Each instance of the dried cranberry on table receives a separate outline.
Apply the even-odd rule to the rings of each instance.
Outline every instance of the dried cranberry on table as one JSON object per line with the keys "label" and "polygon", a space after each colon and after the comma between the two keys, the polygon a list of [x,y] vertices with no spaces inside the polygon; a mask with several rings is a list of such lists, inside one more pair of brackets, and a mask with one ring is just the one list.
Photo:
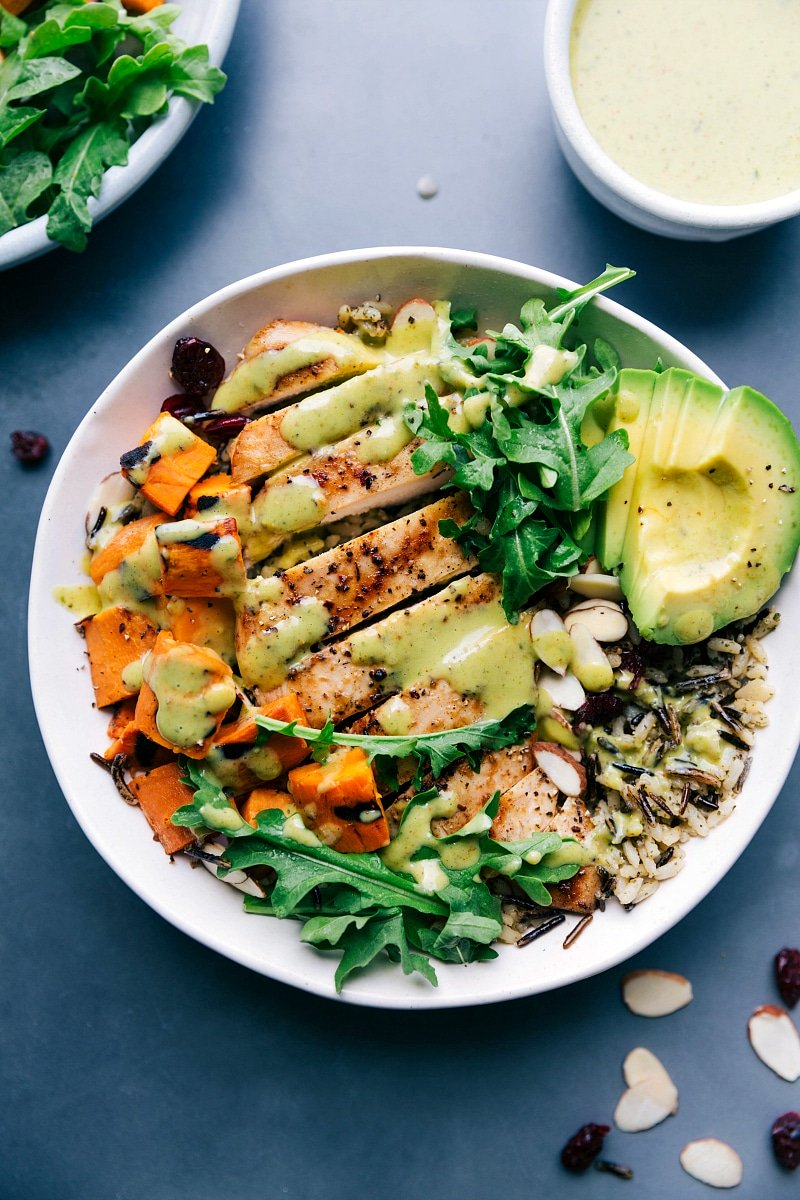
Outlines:
{"label": "dried cranberry on table", "polygon": [[774,1122],[771,1129],[771,1135],[774,1154],[778,1162],[785,1168],[789,1170],[796,1170],[800,1165],[800,1113],[793,1111],[789,1111],[778,1117]]}
{"label": "dried cranberry on table", "polygon": [[775,970],[778,989],[786,1004],[791,1008],[795,1006],[800,998],[800,949],[784,947],[775,957]]}
{"label": "dried cranberry on table", "polygon": [[193,336],[178,338],[174,348],[171,369],[173,377],[186,392],[192,395],[204,395],[216,389],[222,381],[225,373],[225,362],[221,355],[211,344]]}
{"label": "dried cranberry on table", "polygon": [[29,430],[25,431],[19,430],[11,433],[11,447],[13,455],[22,463],[26,465],[35,465],[43,461],[49,452],[50,446],[48,439],[41,433]]}
{"label": "dried cranberry on table", "polygon": [[577,1173],[587,1170],[602,1150],[604,1139],[610,1131],[609,1126],[590,1123],[581,1127],[568,1141],[561,1152],[561,1163],[567,1170]]}

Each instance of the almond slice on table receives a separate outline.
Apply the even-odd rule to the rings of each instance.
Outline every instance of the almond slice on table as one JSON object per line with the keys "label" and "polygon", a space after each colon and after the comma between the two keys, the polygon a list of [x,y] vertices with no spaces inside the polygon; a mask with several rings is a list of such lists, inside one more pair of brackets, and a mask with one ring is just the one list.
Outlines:
{"label": "almond slice on table", "polygon": [[649,1050],[643,1047],[637,1047],[628,1053],[623,1063],[623,1078],[630,1089],[646,1079],[661,1075],[669,1080],[669,1076],[660,1060]]}
{"label": "almond slice on table", "polygon": [[775,1005],[764,1005],[755,1010],[748,1022],[748,1036],[754,1052],[765,1064],[783,1079],[793,1082],[800,1078],[800,1034],[787,1011]]}
{"label": "almond slice on table", "polygon": [[710,1137],[689,1142],[682,1150],[679,1157],[681,1165],[690,1176],[713,1187],[722,1188],[736,1187],[741,1183],[743,1175],[743,1166],[740,1156],[730,1145],[716,1138]]}
{"label": "almond slice on table", "polygon": [[577,798],[583,794],[586,788],[586,774],[583,766],[574,759],[566,749],[555,743],[542,742],[532,745],[532,753],[537,766],[563,795]]}
{"label": "almond slice on table", "polygon": [[654,969],[645,969],[629,973],[622,979],[622,998],[627,1007],[637,1015],[653,1018],[669,1015],[688,1005],[693,997],[691,982],[681,975]]}
{"label": "almond slice on table", "polygon": [[614,1114],[614,1122],[622,1132],[639,1132],[652,1128],[678,1111],[678,1096],[677,1089],[665,1070],[661,1067],[661,1071],[645,1077],[624,1092],[617,1104]]}

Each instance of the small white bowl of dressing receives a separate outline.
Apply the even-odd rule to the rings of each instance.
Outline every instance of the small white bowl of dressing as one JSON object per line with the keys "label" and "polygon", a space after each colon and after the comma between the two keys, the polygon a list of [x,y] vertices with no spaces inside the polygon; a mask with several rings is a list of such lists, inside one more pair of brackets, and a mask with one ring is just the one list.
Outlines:
{"label": "small white bowl of dressing", "polygon": [[603,0],[549,0],[545,27],[544,64],[557,136],[570,167],[589,192],[615,214],[648,231],[686,240],[721,241],[756,231],[800,213],[800,0]]}

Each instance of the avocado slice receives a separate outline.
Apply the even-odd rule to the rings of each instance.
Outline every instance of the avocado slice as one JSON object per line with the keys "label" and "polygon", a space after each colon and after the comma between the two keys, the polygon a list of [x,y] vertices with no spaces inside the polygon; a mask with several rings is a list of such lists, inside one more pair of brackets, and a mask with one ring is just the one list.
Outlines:
{"label": "avocado slice", "polygon": [[658,376],[652,371],[626,368],[620,371],[614,386],[606,396],[600,398],[589,410],[582,426],[582,438],[589,447],[598,442],[609,433],[621,429],[627,432],[630,452],[636,461],[626,469],[621,480],[610,490],[603,504],[603,513],[599,523],[594,551],[605,569],[614,569],[622,563],[625,534],[645,433],[648,428],[652,398]]}
{"label": "avocado slice", "polygon": [[[637,462],[609,494],[599,522],[598,556],[606,568],[619,568],[620,581],[636,625],[644,637],[663,644],[683,644],[699,641],[732,621],[754,614],[773,595],[792,563],[800,543],[800,447],[788,419],[765,397],[747,386],[728,392],[686,371],[671,369],[661,374],[637,372],[638,377],[652,374],[652,390],[644,429],[627,427]],[[608,428],[620,427],[617,414],[618,398]],[[645,378],[634,381],[641,394],[648,393]]]}

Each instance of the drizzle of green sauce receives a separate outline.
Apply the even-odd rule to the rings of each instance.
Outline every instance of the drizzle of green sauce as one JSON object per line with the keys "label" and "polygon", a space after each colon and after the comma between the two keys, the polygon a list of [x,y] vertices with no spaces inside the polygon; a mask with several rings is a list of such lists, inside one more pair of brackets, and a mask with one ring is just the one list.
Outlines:
{"label": "drizzle of green sauce", "polygon": [[368,349],[359,339],[330,330],[298,339],[277,350],[267,350],[239,363],[226,381],[221,384],[214,397],[214,408],[227,412],[235,412],[247,407],[270,395],[283,377],[331,358],[335,359],[343,374],[367,369],[379,362],[381,352]]}
{"label": "drizzle of green sauce", "polygon": [[306,597],[287,610],[287,615],[266,629],[260,629],[250,637],[244,645],[239,647],[239,664],[242,676],[248,684],[268,688],[278,686],[286,677],[291,666],[300,661],[311,646],[322,639],[329,630],[329,617],[326,607],[314,598]]}
{"label": "drizzle of green sauce", "polygon": [[351,637],[352,661],[357,664],[382,666],[388,673],[390,686],[400,690],[435,679],[443,679],[460,694],[479,697],[487,715],[499,719],[516,707],[535,702],[534,659],[528,623],[524,618],[515,626],[508,625],[499,600],[483,604],[458,604],[469,592],[472,580],[457,580],[443,590],[441,603],[401,611]]}
{"label": "drizzle of green sauce", "polygon": [[[455,797],[445,791],[418,805],[404,815],[400,830],[389,845],[379,852],[384,864],[391,870],[411,875],[422,889],[429,892],[436,892],[447,886],[449,880],[439,863],[450,869],[461,870],[474,866],[480,858],[478,838],[468,836],[446,843],[437,838],[430,827],[433,820],[452,816],[456,809]],[[434,851],[438,858],[414,859],[421,850]]]}
{"label": "drizzle of green sauce", "polygon": [[53,598],[72,613],[77,622],[89,616],[93,616],[101,610],[102,604],[98,590],[92,583],[87,585],[72,585],[58,586],[53,589]]}
{"label": "drizzle of green sauce", "polygon": [[228,710],[236,699],[236,689],[232,678],[219,678],[212,669],[202,664],[194,647],[188,644],[178,643],[155,656],[151,653],[144,656],[142,676],[156,695],[158,706],[156,721],[159,732],[171,744],[186,749],[199,745],[214,732],[219,714]]}
{"label": "drizzle of green sauce", "polygon": [[405,421],[402,412],[382,418],[376,425],[366,429],[356,445],[356,453],[360,461],[366,464],[390,462],[412,439],[414,435]]}
{"label": "drizzle of green sauce", "polygon": [[292,475],[283,483],[262,490],[253,503],[253,523],[262,529],[284,532],[301,531],[317,525],[325,513],[327,505],[325,494],[312,476]]}

